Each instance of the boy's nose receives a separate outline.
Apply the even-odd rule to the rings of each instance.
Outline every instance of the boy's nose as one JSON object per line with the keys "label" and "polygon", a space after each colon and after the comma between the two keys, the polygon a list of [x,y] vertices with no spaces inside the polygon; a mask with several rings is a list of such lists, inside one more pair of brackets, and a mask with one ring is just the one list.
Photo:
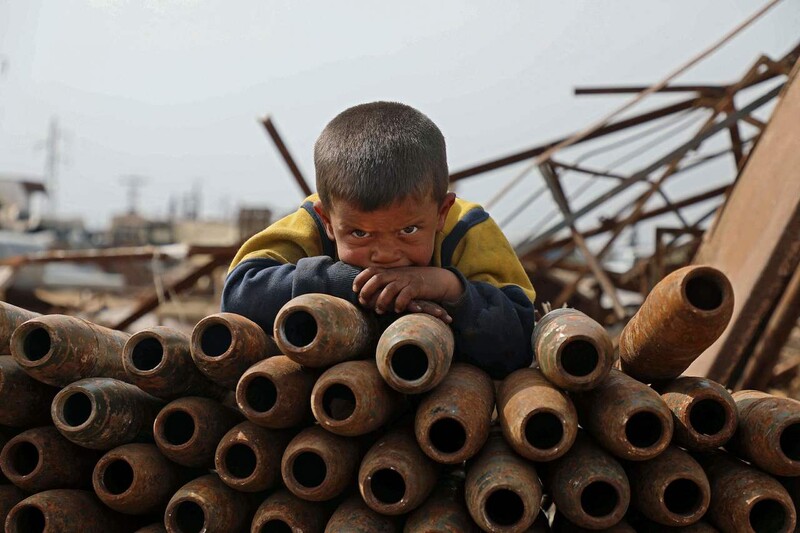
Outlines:
{"label": "boy's nose", "polygon": [[399,252],[395,249],[390,249],[383,247],[377,247],[372,250],[370,260],[378,266],[385,265],[390,265],[397,262],[400,258]]}

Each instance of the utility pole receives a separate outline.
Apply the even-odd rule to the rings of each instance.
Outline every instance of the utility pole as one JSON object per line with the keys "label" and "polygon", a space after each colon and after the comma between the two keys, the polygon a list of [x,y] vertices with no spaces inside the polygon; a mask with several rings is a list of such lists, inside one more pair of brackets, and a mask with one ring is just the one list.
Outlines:
{"label": "utility pole", "polygon": [[127,187],[128,211],[127,215],[133,215],[137,214],[137,210],[139,197],[139,189],[149,180],[144,176],[131,174],[122,176],[119,179],[122,184]]}

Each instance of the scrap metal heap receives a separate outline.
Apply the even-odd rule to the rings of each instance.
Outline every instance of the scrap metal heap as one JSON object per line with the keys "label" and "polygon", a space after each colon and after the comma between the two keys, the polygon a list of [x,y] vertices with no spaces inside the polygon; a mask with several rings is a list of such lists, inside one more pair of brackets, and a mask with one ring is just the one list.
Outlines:
{"label": "scrap metal heap", "polygon": [[731,284],[720,271],[704,265],[678,269],[659,283],[622,333],[618,359],[606,329],[579,310],[563,308],[552,311],[538,322],[532,339],[537,363],[495,383],[480,369],[457,361],[452,331],[438,319],[422,314],[403,315],[381,326],[371,313],[327,295],[304,295],[289,302],[278,315],[272,337],[245,317],[220,312],[200,320],[190,336],[160,326],[131,335],[62,315],[36,315],[6,304],[0,304],[0,346],[12,355],[0,356],[0,471],[0,514],[7,532],[275,532],[586,531],[700,531],[792,533],[800,500],[800,402],[755,391],[730,392],[709,378],[678,377],[724,330],[735,308]]}

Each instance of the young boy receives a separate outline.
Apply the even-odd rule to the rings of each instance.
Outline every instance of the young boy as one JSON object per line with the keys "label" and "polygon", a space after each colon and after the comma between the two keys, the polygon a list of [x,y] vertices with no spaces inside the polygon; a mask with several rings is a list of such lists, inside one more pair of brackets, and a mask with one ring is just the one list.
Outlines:
{"label": "young boy", "polygon": [[316,142],[314,154],[318,195],[311,195],[296,212],[280,220],[246,241],[233,260],[223,291],[222,310],[247,316],[271,333],[278,310],[291,299],[303,293],[327,293],[381,313],[425,312],[449,323],[455,336],[455,359],[479,366],[497,380],[532,362],[531,336],[534,323],[533,301],[536,294],[515,253],[497,225],[480,206],[458,199],[449,191],[445,141],[438,127],[421,112],[400,103],[376,102],[349,108],[330,121]]}

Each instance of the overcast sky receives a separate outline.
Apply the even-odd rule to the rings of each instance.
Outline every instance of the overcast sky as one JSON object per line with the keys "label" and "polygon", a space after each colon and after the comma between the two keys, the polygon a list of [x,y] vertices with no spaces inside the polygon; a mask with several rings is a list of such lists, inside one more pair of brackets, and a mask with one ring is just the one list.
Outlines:
{"label": "overcast sky", "polygon": [[[165,215],[170,195],[178,195],[201,183],[205,216],[233,213],[237,206],[266,204],[280,211],[294,208],[302,196],[257,120],[270,113],[304,173],[313,182],[312,145],[328,120],[350,105],[379,99],[403,101],[420,109],[437,123],[447,138],[451,171],[543,142],[581,128],[623,103],[625,97],[572,96],[575,85],[648,84],[659,80],[765,4],[764,0],[733,0],[725,2],[670,1],[382,2],[282,2],[258,0],[0,0],[0,60],[6,63],[0,79],[0,172],[42,175],[46,157],[35,146],[46,137],[49,120],[55,115],[67,134],[63,149],[66,160],[60,171],[59,213],[82,216],[95,228],[127,205],[119,176],[135,174],[148,177],[141,191],[141,209],[146,215]],[[785,0],[723,50],[682,76],[681,82],[727,82],[739,77],[761,52],[778,58],[800,40],[800,0]],[[494,189],[519,171],[510,167],[470,182],[458,192],[475,201],[487,201]]]}

